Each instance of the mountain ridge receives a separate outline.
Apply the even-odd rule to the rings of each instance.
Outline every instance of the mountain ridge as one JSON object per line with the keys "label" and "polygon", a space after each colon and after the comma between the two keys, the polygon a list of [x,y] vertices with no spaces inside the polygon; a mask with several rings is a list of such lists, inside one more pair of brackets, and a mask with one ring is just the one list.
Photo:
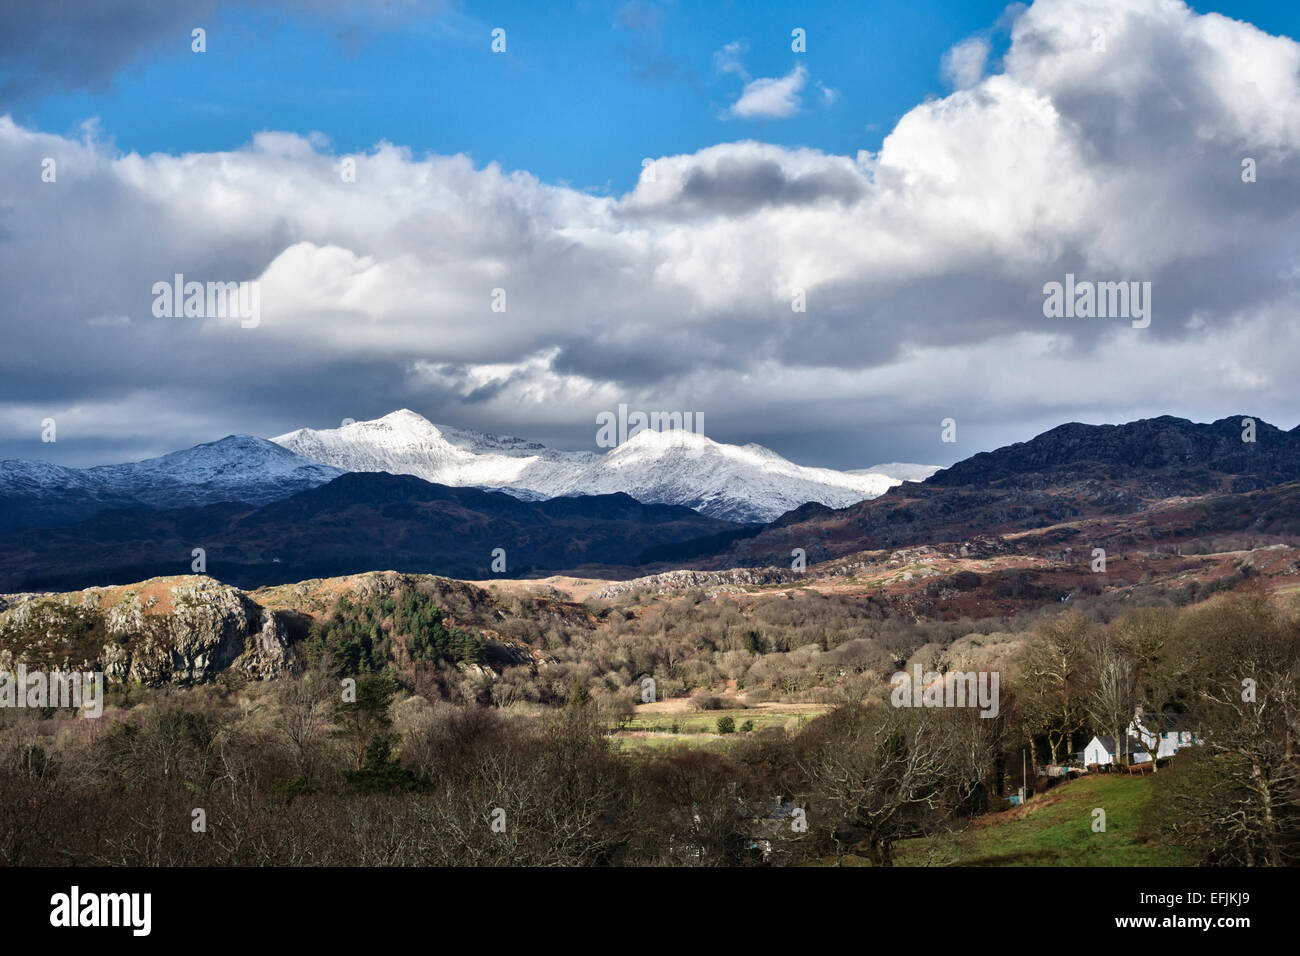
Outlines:
{"label": "mountain ridge", "polygon": [[710,517],[739,522],[770,521],[810,500],[836,508],[877,496],[903,479],[879,473],[845,472],[797,465],[759,444],[727,445],[686,430],[641,430],[605,453],[558,451],[528,440],[435,425],[409,409],[400,409],[373,421],[353,422],[334,429],[298,429],[270,439],[300,455],[350,471],[384,471],[411,474],[439,484],[494,488],[529,499],[625,492],[642,502],[687,505]]}
{"label": "mountain ridge", "polygon": [[[694,553],[696,566],[714,568],[788,564],[792,548],[805,548],[809,563],[864,550],[963,540],[977,534],[1013,534],[1079,519],[1112,519],[1142,511],[1168,499],[1239,495],[1300,481],[1300,427],[1286,432],[1255,416],[1240,415],[1202,424],[1170,415],[1115,425],[1063,424],[1025,441],[970,456],[920,482],[906,482],[873,499],[834,510],[806,505],[768,524],[757,534],[722,542],[710,553],[688,542],[675,548],[679,553]],[[1254,420],[1254,442],[1243,441],[1242,419]]]}
{"label": "mountain ridge", "polygon": [[[1300,430],[1284,431],[1255,416],[1235,415],[1204,424],[1167,415],[1115,425],[1091,425],[1075,422],[1061,424],[1029,440],[973,455],[931,475],[925,483],[932,486],[999,485],[1031,486],[1044,480],[1081,477],[1091,464],[1107,468],[1110,479],[1136,480],[1150,487],[1157,481],[1188,494],[1219,489],[1223,480],[1233,480],[1233,485],[1220,490],[1237,491],[1254,490],[1300,477]],[[1253,422],[1254,442],[1244,440],[1246,421]]]}
{"label": "mountain ridge", "polygon": [[247,435],[231,435],[224,438],[137,462],[73,468],[27,459],[0,460],[0,531],[23,527],[42,527],[84,520],[105,511],[132,507],[171,508],[200,506],[227,501],[262,504],[314,487],[343,474],[339,469],[301,457],[269,440]]}
{"label": "mountain ridge", "polygon": [[736,524],[709,518],[683,506],[642,503],[624,494],[557,498],[533,503],[499,492],[432,484],[415,476],[348,472],[326,483],[259,506],[230,502],[167,510],[140,508],[107,511],[75,524],[0,534],[0,591],[26,591],[121,583],[191,570],[195,549],[202,549],[205,570],[230,584],[256,586],[381,568],[466,578],[491,578],[497,549],[501,549],[511,576],[583,566],[635,567],[647,549],[735,530]]}

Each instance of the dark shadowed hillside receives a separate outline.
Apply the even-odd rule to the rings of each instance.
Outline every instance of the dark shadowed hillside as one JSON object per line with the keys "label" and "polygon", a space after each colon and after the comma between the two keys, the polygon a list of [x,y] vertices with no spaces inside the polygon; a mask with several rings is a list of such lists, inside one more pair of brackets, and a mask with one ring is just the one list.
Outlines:
{"label": "dark shadowed hillside", "polygon": [[1300,478],[1300,436],[1255,419],[1255,442],[1243,441],[1245,415],[1234,415],[1206,425],[1168,416],[1117,425],[1064,424],[1025,442],[977,454],[931,476],[926,485],[948,487],[983,485],[1029,488],[1094,479],[1125,484],[1140,495],[1161,497],[1227,491],[1249,491]]}
{"label": "dark shadowed hillside", "polygon": [[[1231,416],[1208,425],[1167,416],[1119,425],[1064,424],[1028,441],[971,456],[921,483],[906,483],[877,498],[837,510],[808,505],[786,514],[754,536],[728,543],[696,563],[711,567],[789,565],[792,548],[803,548],[810,563],[864,550],[967,540],[980,534],[1008,534],[1080,519],[1133,514],[1171,497],[1239,495],[1300,480],[1300,433],[1286,432],[1257,419],[1254,442],[1243,441],[1243,416]],[[1205,523],[1219,533],[1237,530],[1220,509],[1211,509]]]}
{"label": "dark shadowed hillside", "polygon": [[193,548],[204,548],[208,572],[241,587],[377,569],[435,573],[468,578],[491,577],[494,548],[505,549],[506,571],[510,576],[590,565],[633,565],[645,549],[736,529],[734,524],[705,517],[683,506],[644,505],[622,493],[526,502],[501,493],[436,485],[411,476],[348,473],[322,486],[261,507],[233,504],[160,511],[141,509],[108,512],[75,525],[15,532],[0,536],[0,591],[85,587],[190,571]]}

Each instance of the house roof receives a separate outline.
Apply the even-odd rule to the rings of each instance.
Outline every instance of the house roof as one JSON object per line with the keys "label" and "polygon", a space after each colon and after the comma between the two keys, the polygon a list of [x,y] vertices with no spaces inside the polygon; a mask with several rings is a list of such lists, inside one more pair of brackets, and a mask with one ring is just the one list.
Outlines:
{"label": "house roof", "polygon": [[1158,722],[1153,714],[1143,713],[1138,721],[1145,730],[1156,732],[1181,731],[1193,731],[1197,729],[1197,725],[1191,715],[1180,713],[1167,713],[1162,715]]}
{"label": "house roof", "polygon": [[[1134,736],[1129,735],[1127,739],[1127,748],[1126,752],[1135,754],[1148,752],[1146,743]],[[1117,753],[1116,738],[1109,736],[1096,735],[1093,739],[1099,742],[1106,751],[1111,754]]]}

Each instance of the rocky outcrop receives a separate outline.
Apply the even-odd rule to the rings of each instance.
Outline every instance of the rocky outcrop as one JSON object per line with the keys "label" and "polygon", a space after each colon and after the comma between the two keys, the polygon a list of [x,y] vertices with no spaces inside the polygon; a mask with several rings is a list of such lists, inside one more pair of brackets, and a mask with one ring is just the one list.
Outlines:
{"label": "rocky outcrop", "polygon": [[[191,685],[207,682],[226,672],[256,679],[274,678],[299,666],[298,642],[307,636],[311,623],[331,618],[343,597],[357,605],[371,604],[415,592],[433,600],[445,613],[445,627],[466,629],[482,638],[484,653],[482,662],[457,664],[466,676],[493,679],[509,667],[541,668],[556,660],[518,637],[499,631],[496,626],[510,619],[493,593],[465,581],[384,571],[271,587],[248,593],[205,576],[176,576],[150,579],[136,584],[63,593],[9,594],[0,610],[0,669],[14,670],[21,662],[30,670],[100,670],[108,683]],[[532,596],[536,624],[561,628],[592,626],[590,611],[580,605]]]}
{"label": "rocky outcrop", "polygon": [[43,594],[38,592],[25,592],[27,593],[9,594],[0,594],[0,612],[2,612],[32,599],[43,596]]}
{"label": "rocky outcrop", "polygon": [[715,592],[727,588],[754,587],[785,583],[797,580],[801,576],[793,571],[776,568],[741,568],[717,571],[676,570],[609,584],[591,594],[591,598],[599,600],[608,599],[635,592],[660,593],[697,588]]}
{"label": "rocky outcrop", "polygon": [[253,678],[275,677],[292,665],[292,650],[284,621],[278,613],[264,609],[239,590],[205,577],[157,578],[126,587],[98,588],[31,599],[0,612],[0,668],[10,669],[22,662],[30,668],[102,670],[108,682],[195,684],[204,682],[227,670]]}
{"label": "rocky outcrop", "polygon": [[604,600],[632,593],[663,593],[701,588],[711,597],[717,593],[755,587],[800,583],[812,575],[818,578],[851,578],[864,571],[915,564],[924,561],[961,558],[985,558],[1015,551],[1006,540],[994,535],[976,535],[964,540],[940,544],[878,551],[862,556],[828,562],[815,561],[812,554],[804,571],[780,567],[735,568],[713,571],[687,569],[670,571],[613,583],[593,592],[590,598]]}

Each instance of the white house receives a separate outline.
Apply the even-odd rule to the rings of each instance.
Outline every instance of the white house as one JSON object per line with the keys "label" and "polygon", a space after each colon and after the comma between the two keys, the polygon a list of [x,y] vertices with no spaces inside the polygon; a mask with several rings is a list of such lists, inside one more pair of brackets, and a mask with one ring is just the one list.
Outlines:
{"label": "white house", "polygon": [[1154,715],[1146,715],[1139,706],[1128,729],[1128,733],[1141,739],[1147,751],[1155,748],[1157,760],[1171,756],[1183,747],[1197,744],[1201,741],[1189,717],[1183,714],[1169,714],[1156,721]]}
{"label": "white house", "polygon": [[1117,742],[1114,737],[1094,736],[1081,755],[1084,765],[1124,762],[1139,764],[1151,762],[1153,750],[1158,760],[1171,756],[1183,747],[1198,744],[1200,739],[1187,715],[1177,714],[1166,715],[1160,720],[1138,708],[1127,730],[1127,740]]}
{"label": "white house", "polygon": [[1130,734],[1126,742],[1117,743],[1116,738],[1109,736],[1094,736],[1083,752],[1082,759],[1085,766],[1093,764],[1109,764],[1122,762],[1119,758],[1126,756],[1131,763],[1138,764],[1151,761],[1151,756],[1142,740]]}

